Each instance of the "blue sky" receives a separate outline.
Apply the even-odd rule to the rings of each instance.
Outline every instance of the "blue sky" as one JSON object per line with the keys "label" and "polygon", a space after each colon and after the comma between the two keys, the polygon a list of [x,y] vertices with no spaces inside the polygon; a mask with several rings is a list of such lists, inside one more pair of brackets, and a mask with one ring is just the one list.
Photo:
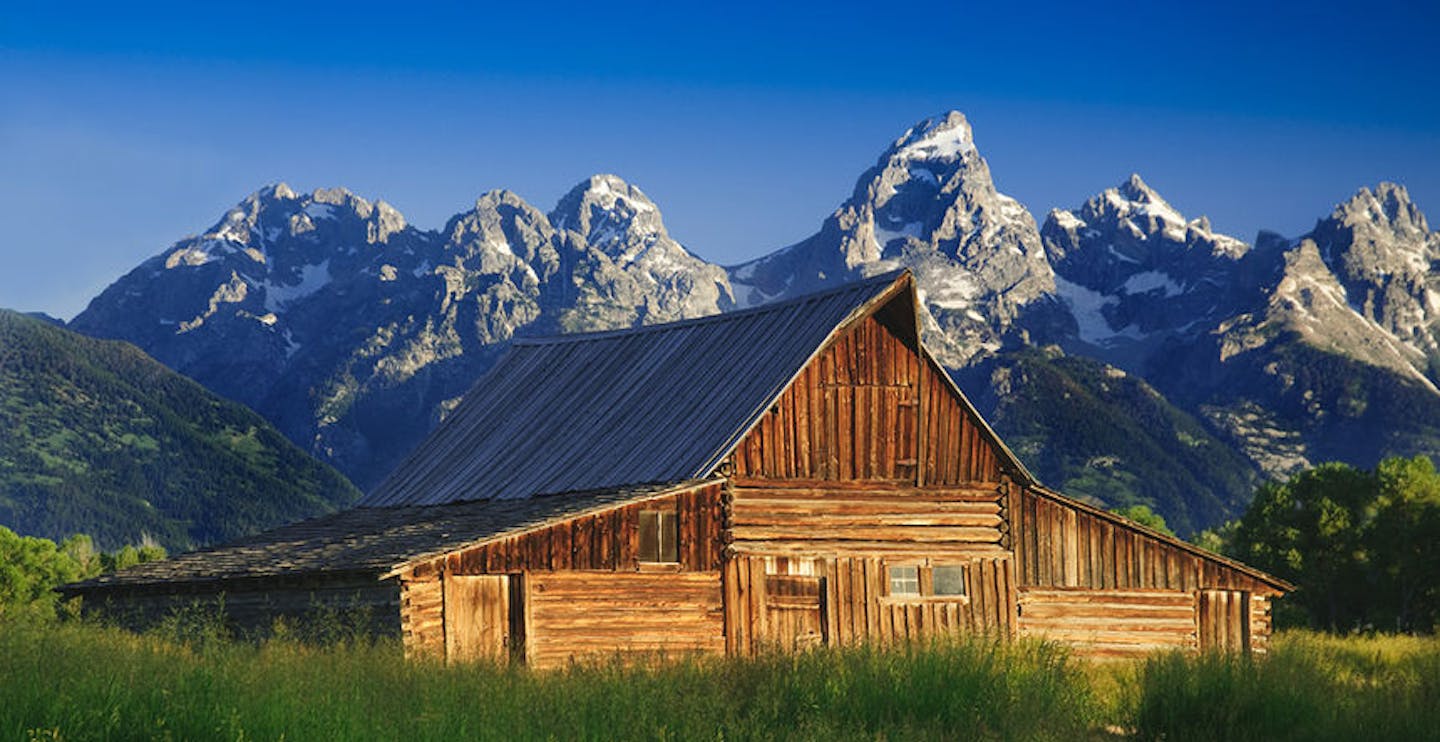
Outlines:
{"label": "blue sky", "polygon": [[437,227],[488,189],[509,188],[546,210],[575,183],[595,172],[614,172],[640,186],[661,206],[671,233],[706,259],[733,264],[804,238],[850,193],[856,177],[912,122],[953,108],[966,112],[1000,189],[1023,201],[1040,220],[1052,206],[1073,207],[1136,170],[1189,217],[1208,213],[1216,228],[1250,241],[1260,227],[1295,236],[1360,187],[1388,179],[1404,183],[1421,206],[1440,214],[1440,54],[1434,50],[1440,10],[1387,3],[1058,3],[1006,8],[1000,3],[747,4],[605,3],[259,4],[29,4],[0,12],[0,304],[70,317],[114,278],[177,239],[204,229],[249,192],[278,180],[303,190],[336,185],[391,202],[419,227]]}

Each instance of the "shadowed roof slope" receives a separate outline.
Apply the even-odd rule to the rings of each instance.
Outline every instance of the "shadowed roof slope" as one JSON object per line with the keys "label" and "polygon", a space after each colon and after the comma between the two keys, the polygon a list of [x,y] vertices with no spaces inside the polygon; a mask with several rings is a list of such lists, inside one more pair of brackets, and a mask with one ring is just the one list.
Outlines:
{"label": "shadowed roof slope", "polygon": [[198,583],[310,573],[381,574],[417,559],[432,556],[621,504],[677,492],[702,483],[694,482],[663,486],[641,486],[508,501],[465,503],[406,508],[355,508],[285,526],[226,544],[147,563],[61,587],[62,592],[73,594],[90,590],[158,583]]}
{"label": "shadowed roof slope", "polygon": [[688,480],[707,476],[833,333],[881,299],[911,285],[907,273],[892,272],[823,292],[752,309],[631,330],[516,340],[511,350],[480,380],[456,409],[380,486],[358,504],[362,507],[428,505],[476,500],[505,500],[546,494]]}

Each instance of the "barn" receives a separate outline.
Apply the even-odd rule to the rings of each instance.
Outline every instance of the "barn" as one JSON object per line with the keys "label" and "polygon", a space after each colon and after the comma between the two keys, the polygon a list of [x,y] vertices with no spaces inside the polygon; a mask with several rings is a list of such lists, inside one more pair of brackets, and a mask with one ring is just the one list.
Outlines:
{"label": "barn", "polygon": [[912,275],[900,271],[750,310],[637,329],[515,341],[512,349],[390,477],[352,509],[64,587],[88,607],[140,626],[185,605],[219,605],[235,628],[262,634],[277,617],[346,610],[377,635],[399,636],[410,656],[507,659],[545,668],[620,653],[754,653],[768,649],[903,641],[966,633],[1049,637],[1093,656],[1131,656],[1164,649],[1264,651],[1271,631],[1271,601],[1291,587],[1271,576],[1045,488],[1003,443],[921,343],[919,299]]}

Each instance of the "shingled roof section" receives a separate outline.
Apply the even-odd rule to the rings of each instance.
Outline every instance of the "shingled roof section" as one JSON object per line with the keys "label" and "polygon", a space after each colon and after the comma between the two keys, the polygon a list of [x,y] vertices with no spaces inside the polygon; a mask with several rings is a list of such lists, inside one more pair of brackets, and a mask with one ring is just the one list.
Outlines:
{"label": "shingled roof section", "polygon": [[877,301],[908,285],[899,270],[789,301],[691,320],[620,331],[516,340],[511,350],[481,379],[456,409],[382,484],[359,503],[362,508],[524,498],[539,494],[605,489],[641,482],[681,481],[708,476],[832,334]]}
{"label": "shingled roof section", "polygon": [[653,484],[498,502],[475,502],[404,508],[356,508],[286,526],[215,547],[187,553],[63,586],[67,593],[154,583],[201,583],[272,576],[323,573],[384,574],[413,560],[445,553],[494,538],[504,537],[622,504],[665,495],[700,485],[700,481],[669,484]]}

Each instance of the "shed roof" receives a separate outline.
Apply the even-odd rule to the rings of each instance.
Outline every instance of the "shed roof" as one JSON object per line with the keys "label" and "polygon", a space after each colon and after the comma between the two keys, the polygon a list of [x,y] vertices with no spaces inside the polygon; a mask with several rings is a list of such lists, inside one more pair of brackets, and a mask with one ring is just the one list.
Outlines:
{"label": "shed roof", "polygon": [[354,508],[278,528],[219,546],[186,553],[64,586],[67,593],[154,583],[201,583],[302,574],[372,574],[380,576],[411,561],[449,552],[490,539],[504,537],[615,506],[690,489],[704,482],[684,482],[675,484],[643,485],[499,502],[488,501],[401,508]]}
{"label": "shed roof", "polygon": [[451,415],[391,475],[358,504],[362,507],[425,505],[487,499],[506,500],[550,493],[604,489],[639,482],[681,481],[709,475],[831,336],[872,308],[912,286],[908,272],[896,271],[787,301],[697,319],[619,331],[516,340],[511,350],[481,379]]}

